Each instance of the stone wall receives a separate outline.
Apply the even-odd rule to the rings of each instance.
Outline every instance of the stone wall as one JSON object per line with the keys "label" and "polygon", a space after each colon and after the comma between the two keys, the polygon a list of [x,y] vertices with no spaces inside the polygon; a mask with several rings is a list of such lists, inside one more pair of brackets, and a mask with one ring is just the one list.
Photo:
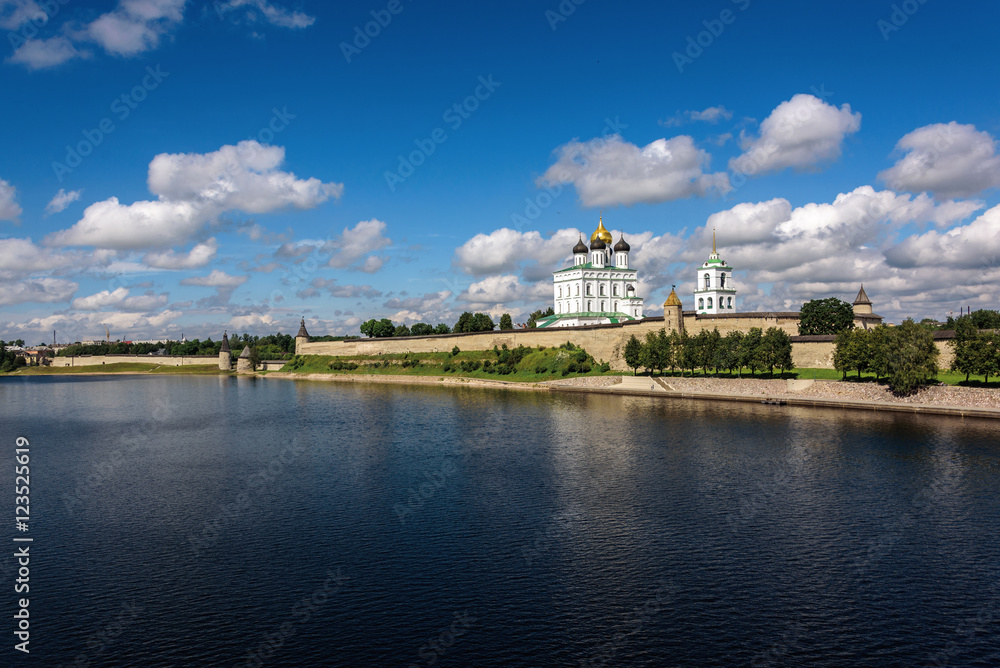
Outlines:
{"label": "stone wall", "polygon": [[[216,355],[202,356],[117,355],[86,355],[84,356],[65,356],[52,358],[52,366],[57,367],[82,366],[97,366],[124,362],[133,363],[153,364],[169,366],[205,365],[218,366],[220,358]],[[281,368],[287,361],[262,361],[262,369],[267,370],[276,370]]]}

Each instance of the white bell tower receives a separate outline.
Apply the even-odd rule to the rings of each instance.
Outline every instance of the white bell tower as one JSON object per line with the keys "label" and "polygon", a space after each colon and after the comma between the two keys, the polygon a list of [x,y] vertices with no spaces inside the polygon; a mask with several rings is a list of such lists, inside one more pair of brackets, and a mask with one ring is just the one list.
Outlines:
{"label": "white bell tower", "polygon": [[736,290],[732,277],[733,271],[719,255],[716,249],[715,231],[713,228],[713,248],[708,260],[697,269],[696,286],[694,293],[694,306],[698,314],[716,314],[735,313],[736,305]]}

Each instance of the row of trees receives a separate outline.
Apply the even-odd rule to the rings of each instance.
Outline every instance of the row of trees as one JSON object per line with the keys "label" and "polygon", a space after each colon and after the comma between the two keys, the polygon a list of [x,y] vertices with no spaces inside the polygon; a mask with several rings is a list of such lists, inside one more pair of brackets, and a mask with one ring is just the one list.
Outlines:
{"label": "row of trees", "polygon": [[[497,326],[488,314],[464,312],[459,318],[454,327],[450,329],[444,322],[434,326],[424,323],[416,323],[409,327],[404,324],[396,325],[387,318],[377,319],[371,319],[361,324],[360,330],[363,335],[373,338],[399,337],[406,336],[423,336],[441,334],[493,331]],[[514,326],[510,314],[503,314],[500,319],[499,326],[500,330],[513,330]]]}
{"label": "row of trees", "polygon": [[640,367],[661,373],[668,368],[673,373],[676,369],[689,370],[693,376],[695,368],[701,368],[706,376],[710,368],[715,373],[724,368],[731,374],[735,371],[741,378],[743,368],[749,368],[752,374],[767,368],[772,376],[776,367],[783,372],[794,368],[791,355],[792,347],[789,335],[779,328],[771,327],[765,332],[760,328],[751,328],[748,332],[732,331],[722,337],[717,328],[710,331],[704,330],[694,336],[674,330],[668,335],[663,327],[657,332],[648,332],[642,342],[633,334],[626,344],[623,353],[626,364],[635,371]]}
{"label": "row of trees", "polygon": [[845,330],[837,335],[834,362],[835,368],[843,373],[845,380],[849,371],[856,371],[860,379],[862,372],[873,372],[877,380],[886,377],[893,392],[899,395],[911,394],[934,378],[938,372],[937,362],[939,353],[934,343],[932,331],[908,318],[901,325],[894,327],[880,325],[870,330],[858,329]]}
{"label": "row of trees", "polygon": [[[18,368],[26,365],[26,361],[23,356],[12,350],[8,350],[4,341],[0,340],[0,372],[11,372]],[[15,346],[15,341],[10,344]]]}
{"label": "row of trees", "polygon": [[[136,355],[160,354],[171,355],[219,355],[222,340],[213,341],[210,337],[204,340],[168,341],[164,343],[100,342],[93,344],[72,344],[58,351],[59,356],[123,354]],[[295,342],[293,335],[279,333],[263,336],[244,334],[235,334],[229,337],[231,350],[237,355],[245,347],[249,346],[252,350],[256,349],[261,359],[285,359],[294,354]]]}
{"label": "row of trees", "polygon": [[954,354],[952,370],[966,375],[966,382],[971,375],[983,375],[985,382],[989,383],[989,376],[1000,376],[1000,333],[995,328],[983,331],[976,323],[983,321],[975,318],[979,311],[967,316],[962,316],[955,321],[955,338],[950,341]]}

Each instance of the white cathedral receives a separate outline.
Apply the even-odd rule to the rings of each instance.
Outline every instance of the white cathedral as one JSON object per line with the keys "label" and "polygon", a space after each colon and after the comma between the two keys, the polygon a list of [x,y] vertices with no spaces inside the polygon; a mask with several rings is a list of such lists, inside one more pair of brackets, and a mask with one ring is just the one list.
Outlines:
{"label": "white cathedral", "polygon": [[[625,322],[643,318],[644,298],[637,295],[638,271],[629,266],[630,245],[622,238],[612,246],[613,238],[603,225],[603,216],[591,237],[589,248],[581,238],[573,248],[573,266],[553,272],[554,315],[537,320],[538,328],[567,327]],[[713,230],[713,250],[707,261],[699,268],[694,298],[698,314],[734,313],[736,290],[732,278],[733,269],[722,260],[716,251]]]}

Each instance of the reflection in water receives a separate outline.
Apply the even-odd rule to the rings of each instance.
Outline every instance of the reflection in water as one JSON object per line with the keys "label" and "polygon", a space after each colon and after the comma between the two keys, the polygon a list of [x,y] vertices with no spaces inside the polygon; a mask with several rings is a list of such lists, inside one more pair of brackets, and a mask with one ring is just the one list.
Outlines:
{"label": "reflection in water", "polygon": [[[244,665],[285,619],[295,622],[266,653],[268,666],[427,665],[420,649],[457,619],[475,620],[436,662],[442,665],[596,665],[606,659],[625,665],[923,665],[946,649],[951,665],[985,664],[1000,644],[996,623],[961,637],[963,622],[1000,605],[1000,564],[997,425],[944,418],[579,394],[570,395],[448,387],[345,384],[220,377],[60,377],[2,378],[0,392],[11,431],[32,441],[33,550],[39,551],[38,584],[32,587],[32,613],[45,628],[41,663],[58,666],[84,654],[92,665]],[[123,603],[133,612],[114,641],[98,647],[86,640],[123,614]],[[323,589],[331,573],[339,574],[335,593]],[[38,406],[58,407],[41,419]]]}

